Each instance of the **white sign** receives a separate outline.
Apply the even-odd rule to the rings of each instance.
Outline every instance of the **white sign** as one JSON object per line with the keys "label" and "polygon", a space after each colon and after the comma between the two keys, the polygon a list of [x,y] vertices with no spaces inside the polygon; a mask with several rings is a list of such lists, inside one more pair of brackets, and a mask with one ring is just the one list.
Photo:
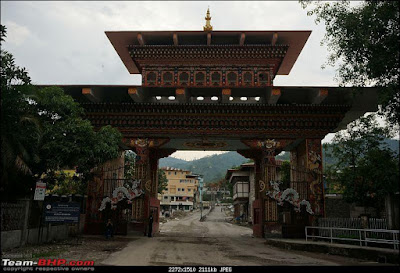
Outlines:
{"label": "white sign", "polygon": [[36,185],[34,197],[34,200],[43,201],[45,197],[46,185],[46,183],[38,182],[37,181]]}

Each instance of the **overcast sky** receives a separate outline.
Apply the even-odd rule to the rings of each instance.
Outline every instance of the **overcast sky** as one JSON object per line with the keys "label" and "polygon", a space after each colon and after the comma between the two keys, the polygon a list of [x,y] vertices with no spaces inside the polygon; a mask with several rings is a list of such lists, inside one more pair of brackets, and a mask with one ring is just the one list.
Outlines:
{"label": "overcast sky", "polygon": [[[18,65],[26,67],[34,84],[112,84],[133,85],[141,84],[141,75],[130,75],[103,31],[142,30],[201,30],[205,22],[204,18],[208,5],[210,8],[214,30],[312,30],[311,35],[293,68],[289,76],[276,76],[273,84],[283,86],[338,86],[334,80],[335,68],[329,67],[323,70],[321,66],[327,58],[328,53],[326,47],[319,46],[325,32],[324,25],[315,25],[313,17],[308,17],[297,1],[243,2],[209,2],[205,1],[187,2],[74,2],[36,2],[5,2],[1,1],[1,23],[7,27],[7,37],[4,48],[13,54]],[[204,152],[177,152],[172,156],[189,160],[211,154]],[[329,134],[324,141],[330,140],[333,134]]]}

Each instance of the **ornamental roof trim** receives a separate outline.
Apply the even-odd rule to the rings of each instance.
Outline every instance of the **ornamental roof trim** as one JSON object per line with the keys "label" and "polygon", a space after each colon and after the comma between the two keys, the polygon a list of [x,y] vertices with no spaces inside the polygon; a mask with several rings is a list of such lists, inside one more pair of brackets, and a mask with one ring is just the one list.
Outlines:
{"label": "ornamental roof trim", "polygon": [[278,70],[277,75],[288,75],[311,34],[311,30],[300,30],[294,31],[280,30],[258,31],[235,30],[229,31],[211,31],[207,32],[203,31],[106,31],[105,33],[130,74],[140,74],[138,67],[132,59],[129,52],[129,46],[144,46],[173,45],[177,46],[184,45],[186,46],[191,45],[197,46],[210,45],[274,45],[278,46],[289,45],[288,50]]}

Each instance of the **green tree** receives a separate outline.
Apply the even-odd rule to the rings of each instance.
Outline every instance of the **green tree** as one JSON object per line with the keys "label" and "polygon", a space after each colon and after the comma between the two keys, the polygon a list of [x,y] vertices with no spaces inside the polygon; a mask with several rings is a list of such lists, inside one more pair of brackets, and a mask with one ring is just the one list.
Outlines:
{"label": "green tree", "polygon": [[62,171],[55,173],[53,179],[54,179],[52,187],[48,192],[52,194],[62,195],[77,194],[84,194],[86,191],[86,187],[84,187],[85,185],[77,175],[72,176],[63,171]]}
{"label": "green tree", "polygon": [[[22,68],[16,65],[12,54],[2,49],[0,49],[1,65],[0,69],[1,83],[1,161],[1,192],[5,192],[5,187],[10,186],[9,181],[15,181],[15,183],[20,185],[20,182],[26,182],[32,172],[30,165],[31,162],[38,161],[38,157],[35,152],[35,148],[40,142],[42,133],[40,123],[35,112],[35,106],[31,103],[29,99],[32,94],[32,90],[29,86],[31,80],[25,68]],[[0,43],[2,46],[6,36],[6,27],[0,24]]]}
{"label": "green tree", "polygon": [[381,211],[384,206],[384,200],[387,195],[399,191],[399,179],[398,154],[388,148],[384,141],[390,134],[388,128],[380,127],[373,115],[368,115],[348,125],[347,130],[336,134],[333,140],[333,148],[332,153],[337,159],[337,163],[332,166],[331,175],[342,185],[344,199],[349,202],[355,202],[360,205],[368,207],[374,207]]}
{"label": "green tree", "polygon": [[326,29],[326,34],[321,44],[326,44],[331,53],[326,64],[331,65],[339,64],[338,77],[342,85],[350,85],[356,87],[372,85],[378,88],[382,107],[380,113],[385,116],[393,128],[398,128],[400,103],[399,82],[399,1],[364,1],[360,4],[352,4],[348,1],[340,1],[332,3],[317,1],[301,1],[302,8],[313,7],[306,13],[310,16],[315,15],[317,24],[324,21]]}
{"label": "green tree", "polygon": [[35,100],[39,115],[42,122],[43,132],[42,142],[38,149],[38,153],[41,160],[35,165],[35,172],[38,177],[46,176],[45,181],[51,186],[55,185],[60,178],[54,173],[63,169],[77,168],[84,190],[84,185],[91,176],[91,170],[95,167],[109,160],[116,158],[120,155],[119,145],[123,136],[115,129],[110,126],[105,126],[96,132],[90,122],[90,121],[82,119],[83,110],[78,103],[77,103],[59,87],[48,87],[37,90]]}
{"label": "green tree", "polygon": [[158,179],[158,193],[160,193],[160,194],[165,190],[167,190],[168,182],[168,180],[165,173],[162,169],[158,169],[157,171]]}
{"label": "green tree", "polygon": [[283,161],[282,164],[280,171],[281,175],[281,180],[283,184],[283,188],[287,188],[290,187],[290,180],[291,166],[289,161]]}
{"label": "green tree", "polygon": [[125,163],[124,174],[125,179],[133,179],[135,176],[135,169],[136,155],[133,151],[129,150],[125,152],[124,159]]}
{"label": "green tree", "polygon": [[[96,132],[88,120],[83,119],[84,109],[69,96],[65,94],[60,87],[49,87],[40,89],[31,85],[31,81],[26,69],[16,66],[12,54],[1,49],[1,89],[2,93],[1,100],[1,161],[2,175],[1,180],[2,184],[1,193],[5,197],[28,194],[33,187],[33,183],[39,179],[44,179],[51,187],[60,184],[63,176],[58,173],[65,168],[70,169],[76,167],[80,174],[79,178],[81,183],[80,190],[85,190],[85,183],[91,176],[91,170],[98,165],[119,156],[120,152],[119,147],[122,137],[118,130],[107,125]],[[6,36],[6,29],[2,24],[0,30],[2,44]]]}

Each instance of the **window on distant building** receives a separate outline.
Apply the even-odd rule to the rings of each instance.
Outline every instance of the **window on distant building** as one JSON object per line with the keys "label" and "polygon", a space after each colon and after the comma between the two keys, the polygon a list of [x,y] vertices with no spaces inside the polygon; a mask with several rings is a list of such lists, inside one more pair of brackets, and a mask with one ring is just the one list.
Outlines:
{"label": "window on distant building", "polygon": [[171,175],[171,172],[168,172],[168,175]]}
{"label": "window on distant building", "polygon": [[177,175],[177,172],[173,173],[176,175]]}
{"label": "window on distant building", "polygon": [[191,189],[188,189],[188,192],[191,192]]}
{"label": "window on distant building", "polygon": [[168,199],[168,196],[164,196],[164,199]]}
{"label": "window on distant building", "polygon": [[178,188],[178,192],[179,191],[182,189]]}

